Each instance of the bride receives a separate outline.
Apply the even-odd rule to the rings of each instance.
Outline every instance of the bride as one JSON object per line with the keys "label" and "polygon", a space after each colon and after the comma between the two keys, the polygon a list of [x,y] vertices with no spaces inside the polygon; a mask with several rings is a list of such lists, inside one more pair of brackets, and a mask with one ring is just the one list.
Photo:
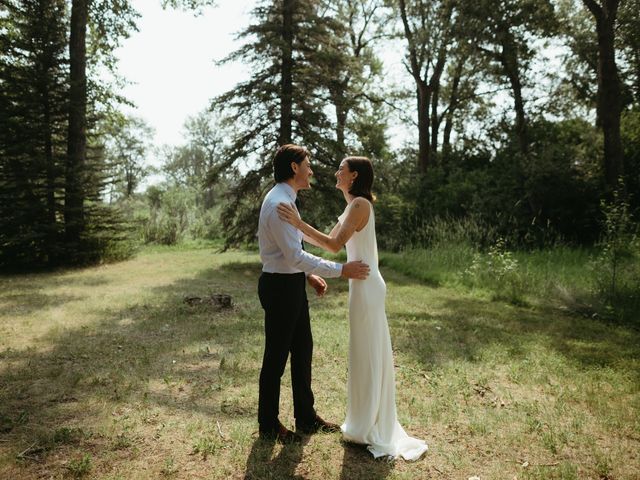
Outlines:
{"label": "bride", "polygon": [[373,206],[374,197],[371,192],[374,177],[371,161],[365,157],[347,157],[341,163],[335,175],[337,179],[336,188],[342,191],[347,205],[338,222],[327,236],[301,220],[295,206],[282,203],[277,207],[280,217],[303,232],[306,241],[334,253],[346,245],[348,261],[358,259],[368,264],[371,269],[369,277],[361,281],[349,281],[349,318],[350,326],[347,412],[345,421],[341,427],[345,440],[366,445],[375,457],[387,456],[394,457],[401,456],[407,460],[417,460],[428,448],[424,441],[408,436],[397,420],[395,400],[395,384],[391,343],[385,310],[386,285],[378,269],[378,257]]}

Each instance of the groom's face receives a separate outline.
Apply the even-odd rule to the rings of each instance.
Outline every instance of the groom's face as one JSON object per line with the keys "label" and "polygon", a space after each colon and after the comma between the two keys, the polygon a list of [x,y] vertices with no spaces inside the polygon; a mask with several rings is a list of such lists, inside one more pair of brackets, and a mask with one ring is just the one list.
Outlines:
{"label": "groom's face", "polygon": [[313,174],[308,156],[303,161],[298,164],[292,161],[292,167],[294,171],[294,180],[298,189],[311,189],[310,180]]}

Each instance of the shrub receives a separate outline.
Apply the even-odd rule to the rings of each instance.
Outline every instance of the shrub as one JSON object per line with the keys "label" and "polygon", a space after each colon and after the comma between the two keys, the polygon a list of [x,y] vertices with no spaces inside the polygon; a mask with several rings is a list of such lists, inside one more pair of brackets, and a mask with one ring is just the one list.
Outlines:
{"label": "shrub", "polygon": [[526,289],[525,280],[520,270],[518,260],[506,248],[504,239],[499,238],[486,254],[482,253],[476,253],[472,263],[464,273],[468,283],[475,287],[486,288],[494,292],[494,299],[507,301],[514,304],[526,304],[524,297]]}
{"label": "shrub", "polygon": [[608,312],[619,319],[627,319],[632,315],[636,315],[640,307],[640,235],[631,215],[629,203],[620,189],[614,192],[612,202],[602,202],[601,206],[603,213],[604,233],[599,245],[601,249],[600,253],[593,262],[595,289],[596,293],[603,302]]}

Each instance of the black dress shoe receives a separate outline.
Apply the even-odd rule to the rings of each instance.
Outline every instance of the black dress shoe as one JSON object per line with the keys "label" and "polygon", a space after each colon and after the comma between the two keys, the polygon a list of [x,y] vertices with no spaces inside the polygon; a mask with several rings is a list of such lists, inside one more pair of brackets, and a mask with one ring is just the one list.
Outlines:
{"label": "black dress shoe", "polygon": [[284,444],[302,443],[302,437],[296,433],[288,429],[279,423],[277,429],[261,431],[259,433],[260,438],[264,440],[275,440],[277,443]]}
{"label": "black dress shoe", "polygon": [[312,434],[320,432],[325,433],[334,433],[340,431],[340,426],[326,421],[317,415],[316,416],[313,422],[309,423],[296,422],[296,430],[305,434]]}

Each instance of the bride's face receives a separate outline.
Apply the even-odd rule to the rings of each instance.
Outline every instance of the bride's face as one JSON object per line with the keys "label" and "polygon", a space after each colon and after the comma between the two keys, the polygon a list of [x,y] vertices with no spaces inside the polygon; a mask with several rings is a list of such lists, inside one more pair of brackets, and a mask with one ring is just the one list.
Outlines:
{"label": "bride's face", "polygon": [[356,175],[356,172],[351,172],[349,169],[348,164],[344,159],[340,164],[338,169],[335,174],[336,178],[336,188],[348,192]]}

